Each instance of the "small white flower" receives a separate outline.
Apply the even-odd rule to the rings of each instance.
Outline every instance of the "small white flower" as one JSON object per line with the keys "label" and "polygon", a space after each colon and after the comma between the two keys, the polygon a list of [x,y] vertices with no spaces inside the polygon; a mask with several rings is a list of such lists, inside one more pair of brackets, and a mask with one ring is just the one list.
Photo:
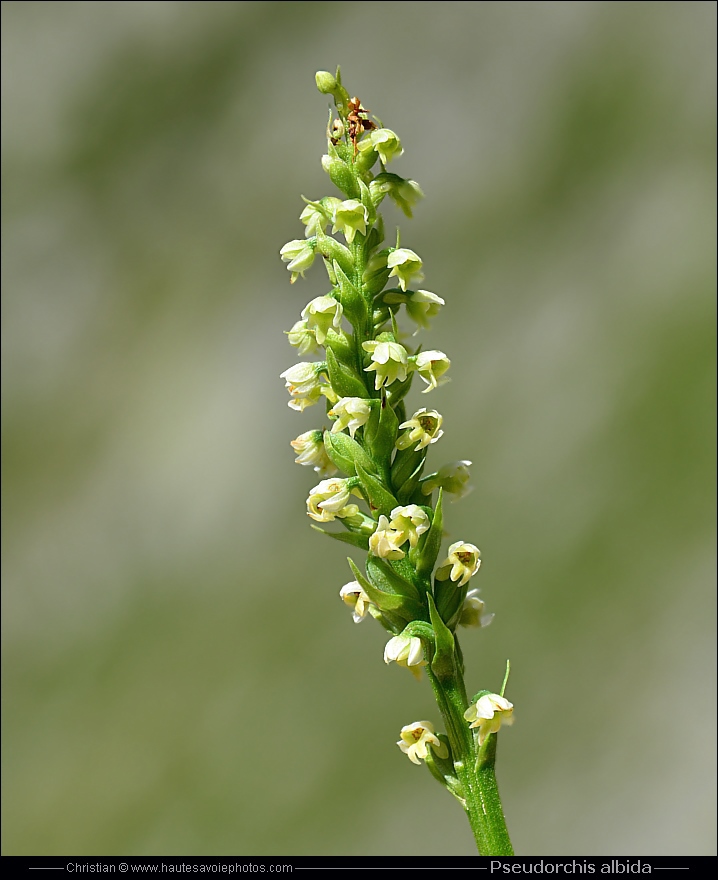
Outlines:
{"label": "small white flower", "polygon": [[328,477],[333,475],[338,471],[327,455],[323,439],[323,433],[319,430],[310,430],[300,435],[294,440],[289,443],[298,455],[294,462],[304,466],[312,466],[320,476]]}
{"label": "small white flower", "polygon": [[467,593],[459,615],[458,624],[467,627],[486,627],[491,623],[495,614],[483,614],[485,603],[479,597],[479,589],[472,589]]}
{"label": "small white flower", "polygon": [[351,199],[339,203],[335,208],[334,217],[334,225],[332,229],[332,233],[336,233],[340,231],[344,234],[348,244],[352,242],[357,231],[364,235],[366,234],[366,227],[368,220],[368,213],[366,207],[359,201],[355,199]]}
{"label": "small white flower", "polygon": [[323,393],[324,386],[321,379],[321,371],[315,363],[305,362],[294,365],[280,374],[280,378],[285,379],[285,385],[293,399],[289,401],[288,405],[295,410],[301,411],[308,406],[315,404]]}
{"label": "small white flower", "polygon": [[413,292],[406,303],[406,308],[407,312],[417,325],[417,329],[414,335],[422,328],[429,329],[429,320],[434,317],[445,303],[443,299],[435,294],[424,290],[418,290]]}
{"label": "small white flower", "polygon": [[281,248],[280,253],[282,260],[288,263],[287,269],[292,273],[291,279],[291,283],[295,282],[298,275],[304,277],[304,273],[313,263],[315,256],[315,240],[294,240],[287,243]]}
{"label": "small white flower", "polygon": [[418,680],[421,676],[421,667],[428,664],[424,657],[424,651],[420,638],[398,635],[389,640],[385,647],[384,654],[384,660],[387,664],[393,661],[399,665],[409,669]]}
{"label": "small white flower", "polygon": [[470,477],[469,468],[473,462],[467,460],[461,460],[446,465],[440,468],[438,472],[426,478],[422,483],[422,493],[429,496],[435,489],[440,488],[456,496],[455,501],[465,496],[472,490],[468,484]]}
{"label": "small white flower", "polygon": [[300,320],[295,323],[290,331],[285,331],[289,342],[297,351],[300,356],[316,354],[320,349],[316,337],[315,331],[310,329],[306,320]]}
{"label": "small white flower", "polygon": [[406,349],[401,345],[395,342],[381,341],[369,341],[363,343],[362,347],[372,355],[372,362],[364,371],[376,371],[375,389],[379,390],[382,386],[391,384],[396,380],[402,381],[406,380],[408,368],[408,357]]}
{"label": "small white flower", "polygon": [[358,146],[360,151],[364,151],[374,149],[379,153],[382,163],[386,165],[391,159],[402,155],[403,153],[399,137],[390,129],[381,128],[373,130],[365,137],[361,141]]}
{"label": "small white flower", "polygon": [[344,585],[340,591],[340,596],[344,602],[352,608],[353,612],[353,619],[355,623],[360,623],[364,620],[371,604],[372,604],[369,598],[357,581],[353,581]]}
{"label": "small white flower", "polygon": [[354,437],[356,430],[367,422],[371,413],[371,408],[367,400],[355,397],[343,397],[329,410],[328,415],[337,419],[332,426],[332,433],[337,433],[348,427],[350,435]]}
{"label": "small white flower", "polygon": [[302,318],[306,320],[308,328],[314,330],[317,342],[322,346],[325,342],[327,334],[330,328],[337,330],[341,325],[343,310],[341,303],[328,294],[311,300],[301,313]]}
{"label": "small white flower", "polygon": [[448,758],[448,747],[435,734],[433,725],[427,721],[419,721],[405,726],[401,729],[400,738],[397,744],[413,763],[420,764],[420,759],[424,760],[427,758],[430,746],[439,758]]}
{"label": "small white flower", "polygon": [[412,418],[400,424],[399,429],[410,429],[405,433],[399,436],[395,444],[398,449],[405,449],[416,442],[415,452],[437,442],[445,434],[441,428],[443,417],[435,410],[430,411],[425,408],[422,408],[413,414]]}
{"label": "small white flower", "polygon": [[285,384],[291,395],[306,395],[318,389],[320,385],[319,372],[315,363],[309,362],[304,362],[295,365],[289,368],[280,374],[280,378],[285,379]]}
{"label": "small white flower", "polygon": [[426,393],[449,380],[447,378],[440,381],[442,376],[450,368],[450,359],[441,351],[432,350],[421,352],[415,358],[416,369],[422,379],[428,386],[422,393]]}
{"label": "small white flower", "polygon": [[380,515],[376,529],[369,539],[369,549],[372,554],[378,557],[386,559],[402,559],[405,555],[404,551],[400,549],[401,545],[407,540],[407,536],[402,532],[391,527],[386,515]]}
{"label": "small white flower", "polygon": [[382,172],[375,177],[369,185],[370,194],[377,205],[387,193],[402,210],[407,217],[412,217],[412,208],[424,195],[417,181],[405,179],[392,173]]}
{"label": "small white flower", "polygon": [[388,256],[386,265],[391,269],[390,276],[396,276],[399,284],[402,290],[406,291],[407,285],[411,283],[413,276],[418,281],[423,280],[422,265],[422,261],[416,253],[409,249],[399,248],[392,251]]}
{"label": "small white flower", "polygon": [[403,540],[408,540],[412,549],[416,547],[420,535],[429,530],[430,524],[428,516],[422,508],[415,504],[393,508],[391,512],[392,517],[389,527],[403,535]]}
{"label": "small white flower", "polygon": [[333,212],[337,204],[340,204],[340,200],[332,197],[326,197],[316,202],[309,202],[300,215],[300,221],[306,225],[306,237],[316,236],[319,232],[324,232],[328,226],[332,221]]}
{"label": "small white flower", "polygon": [[305,396],[297,396],[288,402],[288,406],[296,411],[301,412],[308,407],[316,404],[321,396],[321,391]]}
{"label": "small white flower", "polygon": [[489,734],[498,732],[502,724],[509,726],[514,723],[513,710],[513,704],[500,695],[494,694],[485,694],[469,707],[464,714],[464,718],[470,722],[470,728],[479,728],[479,745],[481,746]]}
{"label": "small white flower", "polygon": [[479,569],[481,562],[479,549],[473,544],[462,542],[454,542],[449,548],[447,558],[436,572],[436,579],[442,581],[449,578],[463,587]]}
{"label": "small white flower", "polygon": [[348,480],[335,478],[322,481],[312,489],[307,500],[307,513],[313,519],[319,522],[329,522],[337,518],[345,518],[355,516],[360,508],[355,504],[348,504],[351,493]]}

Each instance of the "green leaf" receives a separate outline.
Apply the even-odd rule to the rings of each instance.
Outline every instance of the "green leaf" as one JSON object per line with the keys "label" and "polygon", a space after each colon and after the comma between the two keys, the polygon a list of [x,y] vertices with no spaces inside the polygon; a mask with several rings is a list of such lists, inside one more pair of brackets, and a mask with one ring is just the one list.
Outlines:
{"label": "green leaf", "polygon": [[392,485],[396,491],[401,487],[413,476],[417,469],[423,466],[426,456],[426,449],[415,450],[412,446],[398,451],[394,459],[391,470]]}
{"label": "green leaf", "polygon": [[463,807],[466,808],[465,792],[461,783],[457,777],[454,765],[451,747],[448,737],[440,732],[437,737],[446,747],[449,753],[447,758],[441,758],[437,756],[433,748],[429,748],[425,763],[434,778],[459,800]]}
{"label": "green leaf", "polygon": [[333,183],[349,198],[358,198],[359,192],[356,175],[352,167],[343,160],[334,146],[330,145],[328,149],[329,161],[324,164],[325,169]]}
{"label": "green leaf", "polygon": [[443,493],[440,489],[430,528],[426,535],[425,541],[416,563],[417,574],[421,577],[427,578],[432,572],[441,547],[443,536]]}
{"label": "green leaf", "polygon": [[[423,459],[414,472],[409,478],[401,487],[397,493],[397,497],[401,505],[404,505],[411,502],[412,497],[416,491],[422,475],[425,463]],[[422,497],[419,503],[422,505],[427,499]]]}
{"label": "green leaf", "polygon": [[368,235],[365,244],[365,253],[367,260],[374,249],[380,245],[384,239],[383,225],[380,215],[379,221],[373,226]]}
{"label": "green leaf", "polygon": [[351,368],[339,362],[332,349],[328,347],[326,354],[327,371],[332,389],[341,397],[353,397],[368,398],[367,389],[363,382],[354,372]]}
{"label": "green leaf", "polygon": [[373,607],[370,607],[369,612],[387,631],[395,635],[402,631],[406,625],[407,619],[400,614],[395,613],[385,608],[380,610],[375,600],[381,598],[377,595],[373,601],[370,595],[376,590],[373,586],[360,571],[352,559],[348,557],[348,562],[356,580],[364,591],[369,596]]}
{"label": "green leaf", "polygon": [[336,280],[340,290],[340,300],[347,318],[354,327],[361,329],[367,324],[369,312],[367,302],[351,282],[339,264],[336,260],[333,265]]}
{"label": "green leaf", "polygon": [[367,472],[359,463],[356,467],[356,474],[360,481],[365,497],[371,508],[377,511],[380,515],[384,515],[390,518],[392,510],[398,506],[396,499],[381,481],[376,477]]}
{"label": "green leaf", "polygon": [[356,580],[364,591],[367,592],[367,590],[372,588],[371,584],[356,565],[351,557],[347,557],[347,560]]}
{"label": "green leaf", "polygon": [[388,268],[384,268],[379,270],[370,277],[364,279],[364,290],[371,296],[375,296],[383,290],[389,278],[391,270]]}
{"label": "green leaf", "polygon": [[331,532],[312,524],[311,528],[321,533],[344,543],[346,543],[368,551],[369,547],[369,541],[368,536],[352,532]]}
{"label": "green leaf", "polygon": [[379,157],[379,155],[375,149],[368,149],[359,152],[356,157],[355,166],[358,172],[363,173],[371,169]]}
{"label": "green leaf", "polygon": [[437,610],[450,629],[455,630],[460,612],[468,591],[468,584],[462,587],[448,579],[444,581],[434,580],[434,594]]}
{"label": "green leaf", "polygon": [[352,338],[336,332],[330,328],[327,333],[326,339],[324,344],[327,349],[331,348],[338,361],[350,367],[354,366],[356,362],[355,350]]}
{"label": "green leaf", "polygon": [[394,381],[388,389],[389,400],[393,408],[396,408],[397,404],[404,398],[410,389],[413,379],[413,373],[409,373],[403,382]]}
{"label": "green leaf", "polygon": [[[369,556],[366,563],[367,573],[373,584],[382,590],[402,595],[420,603],[419,593],[415,585],[400,575],[383,559],[373,556]],[[422,612],[419,617],[425,617]]]}
{"label": "green leaf", "polygon": [[389,461],[394,448],[398,431],[398,420],[393,408],[389,405],[385,394],[382,394],[381,402],[379,408],[379,417],[372,425],[373,431],[368,434],[365,430],[365,439],[374,457],[378,460]]}
{"label": "green leaf", "polygon": [[368,214],[368,224],[371,228],[376,218],[376,209],[367,186],[360,177],[358,181],[360,192],[360,199]]}
{"label": "green leaf", "polygon": [[375,464],[359,443],[343,432],[333,433],[325,430],[324,437],[325,448],[330,459],[339,469],[349,476],[356,476],[356,464],[358,463],[368,472],[376,472],[377,468]]}
{"label": "green leaf", "polygon": [[[407,622],[420,620],[426,616],[426,612],[418,598],[418,593],[412,585],[395,575],[384,562],[376,557],[369,556],[367,563],[368,586],[363,587],[371,600],[380,610],[400,615]],[[400,589],[394,589],[398,585]]]}
{"label": "green leaf", "polygon": [[334,260],[341,267],[345,274],[350,275],[354,270],[354,261],[350,250],[335,239],[320,232],[316,235],[316,250],[330,262],[330,265]]}
{"label": "green leaf", "polygon": [[435,636],[435,650],[431,665],[432,670],[441,681],[455,675],[454,648],[455,644],[453,635],[439,615],[431,595],[427,594],[431,622]]}

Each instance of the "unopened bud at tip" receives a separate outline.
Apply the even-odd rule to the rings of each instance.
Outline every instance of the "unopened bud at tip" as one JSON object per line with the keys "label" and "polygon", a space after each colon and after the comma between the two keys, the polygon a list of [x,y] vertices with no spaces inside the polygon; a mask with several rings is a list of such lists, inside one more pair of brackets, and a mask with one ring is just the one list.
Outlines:
{"label": "unopened bud at tip", "polygon": [[315,76],[316,84],[320,93],[325,94],[333,94],[337,89],[338,84],[334,75],[327,71],[318,71]]}

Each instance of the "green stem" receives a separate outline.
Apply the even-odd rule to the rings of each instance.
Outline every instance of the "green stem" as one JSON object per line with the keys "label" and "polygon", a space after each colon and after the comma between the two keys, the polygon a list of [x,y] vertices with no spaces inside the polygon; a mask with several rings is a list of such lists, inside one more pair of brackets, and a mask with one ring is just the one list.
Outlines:
{"label": "green stem", "polygon": [[457,674],[441,680],[427,667],[436,700],[443,717],[452,751],[455,771],[463,789],[466,812],[480,855],[513,855],[513,850],[505,821],[494,770],[496,747],[496,734],[490,734],[478,754],[473,734],[463,716],[467,706],[463,678]]}

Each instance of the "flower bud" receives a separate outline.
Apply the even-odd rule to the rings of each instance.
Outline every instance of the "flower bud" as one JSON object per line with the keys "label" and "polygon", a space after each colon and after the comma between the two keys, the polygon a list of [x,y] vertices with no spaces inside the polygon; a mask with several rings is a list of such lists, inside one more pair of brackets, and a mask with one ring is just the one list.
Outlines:
{"label": "flower bud", "polygon": [[315,79],[317,87],[320,93],[325,94],[332,94],[337,90],[338,84],[334,75],[327,71],[318,71],[315,75]]}
{"label": "flower bud", "polygon": [[325,94],[331,94],[334,98],[336,106],[345,112],[349,98],[347,91],[341,84],[340,70],[337,67],[337,73],[334,75],[327,71],[318,71],[315,75],[315,82],[320,93]]}

